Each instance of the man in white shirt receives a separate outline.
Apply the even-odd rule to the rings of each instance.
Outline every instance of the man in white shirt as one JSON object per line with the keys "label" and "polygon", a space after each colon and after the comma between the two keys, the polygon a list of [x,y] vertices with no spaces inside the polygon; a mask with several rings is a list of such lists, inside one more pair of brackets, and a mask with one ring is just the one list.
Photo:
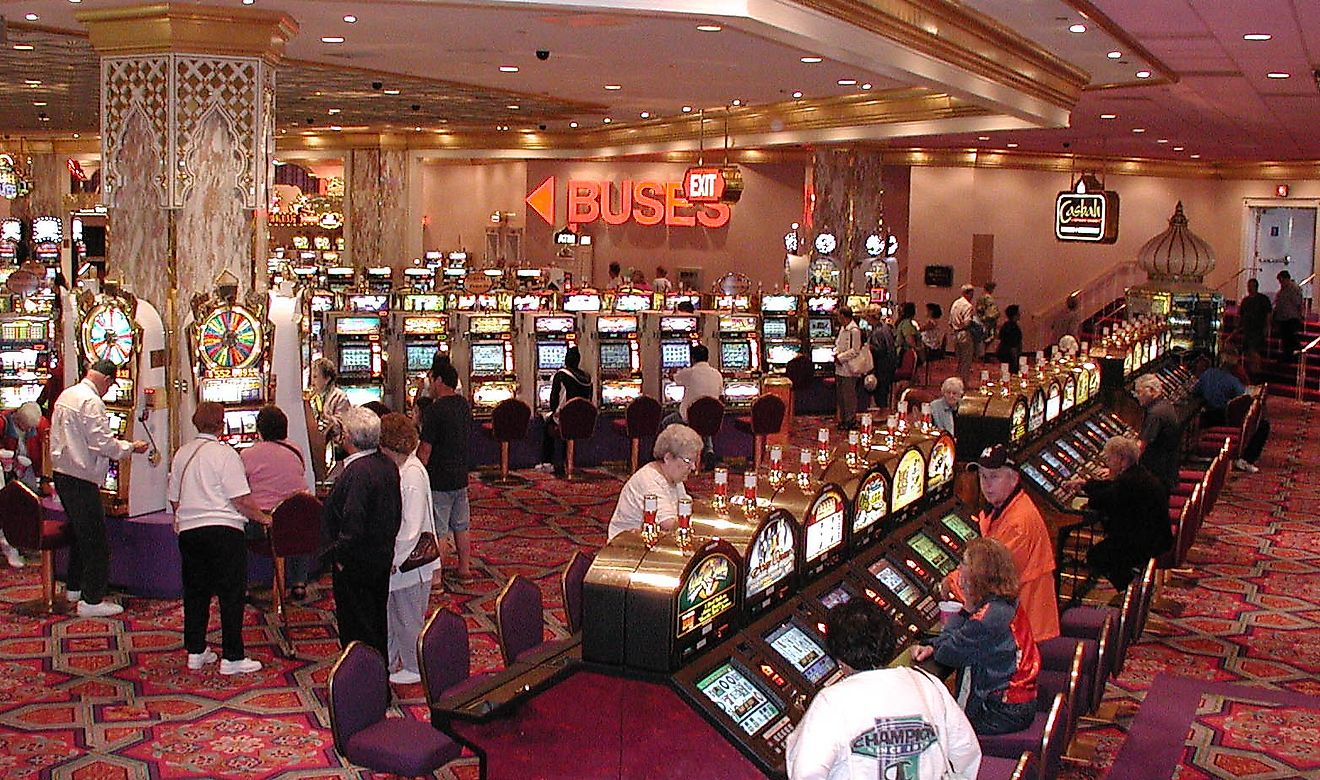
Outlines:
{"label": "man in white shirt", "polygon": [[829,652],[849,675],[819,692],[788,741],[787,766],[789,780],[856,780],[901,777],[911,780],[973,780],[979,769],[982,755],[977,738],[965,715],[942,682],[915,668],[884,668],[896,648],[889,619],[880,607],[865,598],[855,598],[829,610],[826,638]]}
{"label": "man in white shirt", "polygon": [[234,675],[260,671],[262,663],[246,657],[242,635],[247,571],[247,548],[244,533],[246,520],[269,526],[271,519],[252,497],[241,458],[234,449],[217,438],[224,428],[224,408],[216,402],[201,402],[191,418],[199,435],[176,452],[166,494],[173,510],[182,564],[184,635],[188,669],[196,671],[218,659],[215,653],[207,648],[206,637],[212,596],[219,599],[222,637],[221,675]]}
{"label": "man in white shirt", "polygon": [[[684,394],[677,414],[669,416],[662,425],[688,421],[688,410],[695,401],[703,397],[710,397],[720,401],[725,384],[721,372],[709,364],[709,349],[704,345],[699,343],[693,345],[690,350],[690,365],[675,372],[674,383],[684,388]],[[715,459],[713,437],[705,437],[702,455],[703,465],[708,468],[713,466]]]}
{"label": "man in white shirt", "polygon": [[52,411],[51,456],[54,484],[73,532],[67,576],[67,598],[77,602],[77,615],[84,617],[108,617],[122,612],[122,605],[103,601],[107,591],[109,554],[100,489],[106,477],[109,461],[147,451],[146,441],[129,442],[115,438],[109,426],[109,417],[102,398],[115,382],[117,366],[109,360],[98,360],[90,366],[81,382],[64,390],[57,399]]}
{"label": "man in white shirt", "polygon": [[975,340],[970,329],[975,315],[975,307],[973,301],[975,287],[970,284],[964,284],[961,289],[961,295],[951,304],[948,323],[955,338],[955,352],[957,360],[957,375],[966,383],[970,381],[971,369],[975,348]]}

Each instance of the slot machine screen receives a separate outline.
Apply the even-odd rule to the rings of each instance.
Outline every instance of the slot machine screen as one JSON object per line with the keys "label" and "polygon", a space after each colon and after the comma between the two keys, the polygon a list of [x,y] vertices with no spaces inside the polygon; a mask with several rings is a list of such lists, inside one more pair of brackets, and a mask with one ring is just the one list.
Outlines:
{"label": "slot machine screen", "polygon": [[1066,479],[1072,476],[1072,470],[1067,466],[1051,451],[1046,450],[1041,453],[1042,459],[1051,467]]}
{"label": "slot machine screen", "polygon": [[608,382],[602,383],[601,390],[602,404],[609,406],[625,406],[633,400],[640,396],[642,392],[640,382]]}
{"label": "slot machine screen", "polygon": [[693,569],[678,595],[677,623],[676,638],[681,638],[712,624],[722,615],[736,605],[737,567],[731,559],[723,554],[712,554],[699,562]]}
{"label": "slot machine screen", "polygon": [[829,493],[821,495],[808,512],[806,527],[806,562],[810,564],[837,548],[843,541],[845,515],[843,503],[839,496]]}
{"label": "slot machine screen", "polygon": [[433,344],[424,344],[414,345],[410,344],[405,346],[406,358],[406,370],[410,372],[421,371],[429,371],[433,358],[437,351],[437,347]]}
{"label": "slot machine screen", "polygon": [[573,317],[553,316],[535,317],[535,333],[558,334],[571,333],[575,330]]}
{"label": "slot machine screen", "polygon": [[108,420],[110,429],[113,434],[118,437],[123,435],[126,430],[127,416],[119,412],[108,412]]}
{"label": "slot machine screen", "polygon": [[745,371],[751,369],[751,343],[746,341],[725,342],[720,343],[720,364],[723,369],[735,371]]}
{"label": "slot machine screen", "polygon": [[978,530],[962,517],[954,513],[946,514],[941,520],[941,523],[964,541],[970,541],[979,536]]}
{"label": "slot machine screen", "polygon": [[749,402],[760,395],[760,387],[756,381],[730,381],[725,384],[722,395],[726,402]]}
{"label": "slot machine screen", "polygon": [[339,365],[338,370],[342,374],[370,373],[372,363],[372,354],[370,346],[344,345],[339,348]]}
{"label": "slot machine screen", "polygon": [[589,312],[600,311],[602,302],[599,295],[589,294],[572,294],[565,297],[563,304],[563,310],[567,312]]}
{"label": "slot machine screen", "polygon": [[[768,344],[766,357],[767,363],[774,365],[781,365],[786,364],[801,354],[802,350],[800,345],[792,344],[773,344]],[[832,352],[827,358],[832,361]]]}
{"label": "slot machine screen", "polygon": [[234,411],[226,411],[224,417],[226,435],[231,436],[256,433],[256,423],[258,410],[238,410]]}
{"label": "slot machine screen", "polygon": [[493,335],[506,333],[510,332],[510,321],[508,317],[494,316],[479,316],[470,318],[469,323],[469,334]]}
{"label": "slot machine screen", "polygon": [[832,321],[828,318],[813,317],[809,319],[809,339],[831,339],[834,337]]}
{"label": "slot machine screen", "polygon": [[1056,443],[1059,448],[1067,455],[1071,457],[1075,461],[1081,461],[1083,458],[1079,451],[1069,442],[1067,440],[1060,439]]}
{"label": "slot machine screen", "polygon": [[1019,401],[1014,404],[1011,412],[1010,425],[1010,437],[1013,442],[1021,441],[1026,436],[1027,430],[1027,410],[1025,402]]}
{"label": "slot machine screen", "polygon": [[476,375],[485,375],[502,374],[504,370],[504,362],[505,352],[503,343],[471,344],[471,374]]}
{"label": "slot machine screen", "polygon": [[924,532],[918,532],[908,539],[908,544],[917,554],[938,571],[941,576],[948,574],[956,568],[957,562]]}
{"label": "slot machine screen", "polygon": [[685,395],[685,387],[674,383],[670,383],[665,385],[663,390],[666,402],[674,404],[681,404]]}
{"label": "slot machine screen", "polygon": [[1033,465],[1029,464],[1022,467],[1028,477],[1045,489],[1050,492],[1054,491],[1056,486],[1052,481],[1045,477],[1043,473]]}
{"label": "slot machine screen", "polygon": [[383,312],[388,311],[389,295],[356,295],[350,297],[349,304],[352,309],[358,311],[362,311]]}
{"label": "slot machine screen", "polygon": [[754,316],[744,315],[721,315],[718,320],[718,328],[721,332],[728,333],[755,333],[757,326],[757,320]]}
{"label": "slot machine screen", "polygon": [[924,459],[918,450],[910,449],[901,458],[895,472],[892,505],[892,511],[899,511],[914,503],[924,495],[926,471]]}
{"label": "slot machine screen", "polygon": [[335,333],[339,335],[368,335],[380,333],[380,317],[341,317],[336,320],[335,327]]}
{"label": "slot machine screen", "polygon": [[659,330],[663,333],[694,333],[697,329],[697,318],[690,316],[661,316],[660,321]]}
{"label": "slot machine screen", "polygon": [[1093,418],[1086,421],[1086,427],[1103,440],[1110,438],[1110,434],[1097,422],[1095,418]]}
{"label": "slot machine screen", "polygon": [[773,517],[768,520],[754,540],[747,557],[746,594],[747,599],[754,598],[791,575],[795,569],[794,536],[791,521],[786,512],[775,512]]}
{"label": "slot machine screen", "polygon": [[783,318],[767,318],[763,321],[762,332],[765,339],[780,339],[788,337],[788,320]]}
{"label": "slot machine screen", "polygon": [[687,367],[691,364],[690,360],[691,344],[685,340],[678,342],[661,342],[661,364],[663,369],[674,369]]}
{"label": "slot machine screen", "polygon": [[370,386],[342,386],[342,388],[352,404],[355,406],[360,406],[371,401],[383,401],[384,387],[377,385]]}
{"label": "slot machine screen", "polygon": [[954,475],[954,449],[952,440],[941,436],[932,449],[930,460],[928,464],[928,489],[933,490],[951,481]]}
{"label": "slot machine screen", "polygon": [[779,625],[763,637],[767,644],[797,671],[812,684],[819,684],[838,668],[837,663],[826,651],[817,638],[807,633],[794,621],[790,619]]}
{"label": "slot machine screen", "polygon": [[537,386],[538,404],[541,408],[549,408],[552,391],[552,386],[546,382]]}
{"label": "slot machine screen", "polygon": [[537,365],[539,371],[553,371],[564,367],[566,354],[568,349],[567,343],[559,342],[557,343],[541,343],[537,345]]}
{"label": "slot machine screen", "polygon": [[491,382],[474,383],[472,394],[474,406],[481,408],[493,408],[503,401],[513,397],[516,393],[516,382],[493,381]]}
{"label": "slot machine screen", "polygon": [[615,308],[619,311],[636,312],[648,309],[650,305],[650,296],[637,294],[625,294],[617,296],[615,303]]}
{"label": "slot machine screen", "polygon": [[601,334],[622,334],[635,333],[638,327],[637,318],[633,316],[602,316],[597,319],[597,332]]}
{"label": "slot machine screen", "polygon": [[888,513],[888,485],[886,476],[877,470],[865,477],[859,486],[856,499],[856,507],[853,526],[855,533],[870,527],[881,521]]}
{"label": "slot machine screen", "polygon": [[905,604],[911,606],[920,599],[921,594],[917,587],[891,563],[886,559],[882,558],[871,565],[868,570],[875,578]]}
{"label": "slot machine screen", "polygon": [[778,312],[791,313],[796,311],[797,305],[797,297],[790,295],[780,295],[768,294],[762,296],[762,312]]}
{"label": "slot machine screen", "polygon": [[1061,409],[1061,397],[1056,386],[1052,386],[1046,400],[1045,415],[1046,420],[1053,420],[1057,418]]}
{"label": "slot machine screen", "polygon": [[815,364],[832,364],[834,361],[834,350],[833,346],[813,346],[811,349],[811,361]]}
{"label": "slot machine screen", "polygon": [[746,734],[753,735],[779,716],[781,712],[777,702],[773,701],[745,675],[727,661],[697,683],[698,690],[736,722]]}
{"label": "slot machine screen", "polygon": [[831,609],[840,604],[848,602],[852,599],[853,594],[844,584],[840,583],[836,587],[822,595],[819,600],[821,605],[827,610]]}
{"label": "slot machine screen", "polygon": [[111,493],[117,493],[119,486],[119,465],[118,461],[111,461],[108,465],[107,474],[102,486],[107,491]]}
{"label": "slot machine screen", "polygon": [[614,372],[627,372],[632,370],[632,352],[630,343],[603,343],[599,345],[599,366],[602,370]]}
{"label": "slot machine screen", "polygon": [[1027,426],[1029,431],[1036,431],[1043,425],[1045,417],[1045,406],[1043,393],[1037,391],[1031,396]]}

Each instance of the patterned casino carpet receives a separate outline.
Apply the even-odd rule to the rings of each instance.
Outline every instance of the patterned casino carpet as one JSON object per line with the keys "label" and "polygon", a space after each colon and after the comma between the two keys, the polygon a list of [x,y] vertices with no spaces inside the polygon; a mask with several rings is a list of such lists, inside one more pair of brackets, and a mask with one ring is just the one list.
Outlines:
{"label": "patterned casino carpet", "polygon": [[[327,583],[313,587],[313,600],[291,612],[300,660],[283,660],[275,652],[272,625],[257,608],[246,612],[249,653],[267,665],[260,674],[238,679],[186,671],[181,643],[181,610],[178,603],[128,598],[125,620],[37,619],[16,616],[6,605],[37,596],[36,568],[17,571],[0,566],[0,778],[320,778],[365,776],[342,763],[333,751],[325,708],[325,680],[336,650]],[[1271,399],[1275,433],[1256,476],[1233,475],[1192,556],[1200,582],[1167,588],[1165,594],[1185,607],[1166,637],[1147,636],[1132,648],[1125,674],[1108,689],[1107,700],[1134,707],[1149,696],[1158,703],[1170,684],[1190,697],[1197,712],[1169,735],[1188,739],[1173,752],[1179,778],[1318,776],[1317,748],[1320,651],[1314,640],[1320,613],[1319,545],[1313,526],[1320,518],[1320,482],[1313,477],[1320,453],[1305,437],[1317,418],[1313,407]],[[499,667],[498,652],[490,616],[500,583],[519,572],[540,584],[549,610],[548,634],[564,634],[557,575],[573,550],[598,548],[620,484],[616,476],[575,486],[526,471],[526,487],[500,491],[473,480],[474,535],[480,578],[471,584],[450,583],[432,596],[432,607],[456,608],[468,620],[476,669]],[[1088,780],[1142,756],[1123,751],[1128,731],[1143,732],[1129,711],[1112,724],[1084,726],[1078,734],[1093,754],[1085,765],[1070,767],[1064,777]],[[442,778],[475,778],[475,763],[466,759],[439,773]],[[420,715],[420,686],[400,690],[406,709]],[[1279,697],[1250,696],[1254,686],[1287,695],[1288,707],[1278,707]],[[796,440],[809,440],[815,421],[799,420]],[[693,484],[694,493],[708,488],[708,477]],[[1130,777],[1167,777],[1147,769]],[[1234,684],[1201,692],[1210,683]]]}

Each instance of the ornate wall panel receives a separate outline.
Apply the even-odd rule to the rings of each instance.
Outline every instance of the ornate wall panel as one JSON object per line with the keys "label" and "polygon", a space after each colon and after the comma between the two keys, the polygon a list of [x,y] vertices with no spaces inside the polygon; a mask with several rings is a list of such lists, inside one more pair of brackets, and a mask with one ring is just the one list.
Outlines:
{"label": "ornate wall panel", "polygon": [[132,116],[136,114],[146,121],[146,132],[153,136],[152,142],[160,148],[149,180],[157,193],[158,206],[168,207],[169,202],[166,191],[167,173],[167,140],[170,136],[169,104],[170,84],[169,55],[138,57],[105,57],[101,62],[101,129],[103,164],[103,202],[110,206],[117,205],[118,192],[128,176],[136,176],[136,172],[122,174],[120,157],[125,147],[124,134]]}
{"label": "ornate wall panel", "polygon": [[238,143],[239,136],[220,110],[213,110],[201,117],[190,140],[187,167],[193,173],[183,208],[179,211],[176,229],[176,251],[177,287],[185,301],[195,293],[211,291],[216,276],[227,270],[239,279],[241,292],[250,289],[252,276],[250,221],[245,212],[243,200],[235,182],[240,179],[247,165]]}
{"label": "ornate wall panel", "polygon": [[141,111],[134,111],[127,118],[121,130],[116,148],[119,176],[118,197],[111,213],[112,244],[109,274],[123,279],[125,288],[164,312],[169,295],[170,277],[167,264],[169,231],[168,214],[159,207],[158,171],[163,155],[150,121]]}
{"label": "ornate wall panel", "polygon": [[[839,240],[838,258],[851,267],[868,260],[864,245],[866,237],[877,229],[884,212],[883,156],[877,152],[861,152],[848,149],[830,150],[817,150],[813,164],[813,184],[815,199],[812,212],[815,232],[830,230]],[[845,279],[852,275],[845,273]]]}

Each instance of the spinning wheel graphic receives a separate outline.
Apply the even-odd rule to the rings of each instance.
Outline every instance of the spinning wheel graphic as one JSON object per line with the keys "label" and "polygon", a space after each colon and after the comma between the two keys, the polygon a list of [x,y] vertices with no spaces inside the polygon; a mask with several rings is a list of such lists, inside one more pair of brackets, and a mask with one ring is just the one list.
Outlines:
{"label": "spinning wheel graphic", "polygon": [[232,369],[245,368],[259,359],[262,337],[261,326],[254,315],[241,307],[234,306],[217,309],[207,316],[199,327],[198,344],[201,360],[214,367]]}
{"label": "spinning wheel graphic", "polygon": [[125,311],[117,306],[98,303],[89,313],[83,323],[82,328],[83,349],[89,360],[93,362],[104,359],[113,362],[117,367],[121,367],[129,362],[136,348],[136,339],[134,325]]}

